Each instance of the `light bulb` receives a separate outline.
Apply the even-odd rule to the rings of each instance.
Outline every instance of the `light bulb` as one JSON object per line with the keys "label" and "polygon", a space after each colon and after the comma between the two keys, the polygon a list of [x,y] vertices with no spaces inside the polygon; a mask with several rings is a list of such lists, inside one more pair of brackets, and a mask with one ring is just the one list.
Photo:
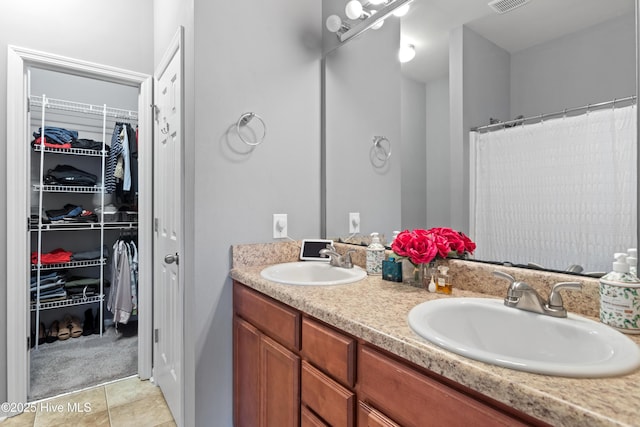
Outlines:
{"label": "light bulb", "polygon": [[[384,19],[382,19],[374,25],[371,26],[372,29],[376,30],[380,28],[384,25]],[[378,12],[374,10],[372,10],[371,13],[372,16],[376,14]]]}
{"label": "light bulb", "polygon": [[410,44],[402,44],[399,50],[398,57],[398,58],[401,63],[405,63],[410,61],[414,58],[416,54],[414,45]]}
{"label": "light bulb", "polygon": [[330,32],[334,33],[338,31],[341,27],[342,26],[342,22],[341,18],[337,15],[330,15],[326,20],[326,27]]}
{"label": "light bulb", "polygon": [[400,17],[405,16],[408,12],[410,8],[410,4],[407,3],[397,8],[393,13],[396,17]]}
{"label": "light bulb", "polygon": [[347,3],[347,4],[345,8],[345,12],[348,18],[354,20],[359,19],[361,16],[363,12],[363,8],[361,3],[357,0],[352,0]]}

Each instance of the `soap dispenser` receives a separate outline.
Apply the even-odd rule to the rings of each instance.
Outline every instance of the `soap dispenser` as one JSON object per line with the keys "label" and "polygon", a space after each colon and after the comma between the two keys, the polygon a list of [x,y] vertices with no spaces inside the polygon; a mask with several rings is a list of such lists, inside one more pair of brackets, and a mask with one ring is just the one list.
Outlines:
{"label": "soap dispenser", "polygon": [[627,254],[623,253],[614,254],[613,271],[600,278],[599,292],[600,296],[600,321],[622,332],[632,334],[640,334],[640,279],[629,272],[629,265],[627,262]]}
{"label": "soap dispenser", "polygon": [[382,275],[382,263],[385,258],[385,247],[380,243],[379,233],[375,232],[371,234],[371,242],[366,250],[366,270],[367,274],[372,275]]}

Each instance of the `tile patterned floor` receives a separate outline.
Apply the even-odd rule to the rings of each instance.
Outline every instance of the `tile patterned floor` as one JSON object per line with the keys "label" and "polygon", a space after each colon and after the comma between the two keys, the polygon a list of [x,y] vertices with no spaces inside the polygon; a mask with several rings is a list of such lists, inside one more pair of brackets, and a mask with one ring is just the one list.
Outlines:
{"label": "tile patterned floor", "polygon": [[168,407],[159,388],[149,381],[142,381],[136,377],[133,377],[73,393],[36,402],[35,407],[35,412],[26,413],[7,419],[0,424],[3,427],[42,427],[65,426],[82,427],[86,426],[137,427],[167,427],[176,426]]}

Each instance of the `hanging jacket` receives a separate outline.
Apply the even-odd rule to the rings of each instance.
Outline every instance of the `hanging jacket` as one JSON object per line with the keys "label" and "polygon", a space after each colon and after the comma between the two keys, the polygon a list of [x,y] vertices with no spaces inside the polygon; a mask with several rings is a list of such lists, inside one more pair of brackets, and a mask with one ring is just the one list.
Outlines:
{"label": "hanging jacket", "polygon": [[125,324],[129,321],[133,308],[131,289],[131,267],[129,262],[128,245],[123,241],[116,241],[113,247],[113,251],[111,269],[111,284],[107,308],[114,316],[114,322]]}

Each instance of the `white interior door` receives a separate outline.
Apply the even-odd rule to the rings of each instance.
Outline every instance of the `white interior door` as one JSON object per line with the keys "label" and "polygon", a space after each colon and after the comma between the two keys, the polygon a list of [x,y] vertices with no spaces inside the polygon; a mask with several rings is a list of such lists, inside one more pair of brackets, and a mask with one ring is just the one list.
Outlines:
{"label": "white interior door", "polygon": [[183,143],[182,130],[182,79],[181,30],[179,30],[171,46],[165,55],[155,74],[155,91],[154,174],[154,291],[154,363],[153,374],[156,382],[160,387],[178,425],[183,425],[183,306],[184,292],[181,278],[180,257],[183,236],[182,227],[182,147]]}

